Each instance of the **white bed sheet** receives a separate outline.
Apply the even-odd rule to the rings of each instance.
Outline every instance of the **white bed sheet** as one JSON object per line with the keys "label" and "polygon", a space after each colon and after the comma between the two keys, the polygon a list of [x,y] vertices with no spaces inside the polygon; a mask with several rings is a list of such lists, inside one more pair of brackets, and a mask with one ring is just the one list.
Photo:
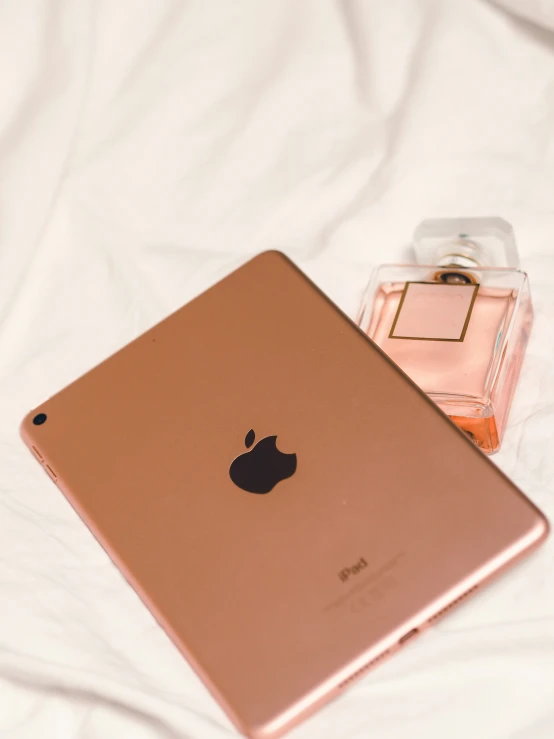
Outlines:
{"label": "white bed sheet", "polygon": [[[499,214],[513,222],[533,290],[537,318],[502,450],[494,460],[554,519],[554,35],[478,0],[332,2],[325,0],[186,2],[149,0],[7,0],[0,5],[0,348],[0,736],[12,739],[213,739],[234,736],[229,722],[71,508],[26,451],[18,437],[18,424],[24,413],[258,251],[281,247],[352,315],[373,265],[407,259],[411,229],[424,216]],[[554,537],[543,549],[295,731],[297,739],[552,739],[554,735]]]}

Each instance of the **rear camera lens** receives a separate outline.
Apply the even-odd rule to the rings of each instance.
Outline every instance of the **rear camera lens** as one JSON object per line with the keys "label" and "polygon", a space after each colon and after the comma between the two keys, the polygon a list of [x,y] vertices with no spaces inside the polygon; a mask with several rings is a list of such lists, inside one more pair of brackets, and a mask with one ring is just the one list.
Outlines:
{"label": "rear camera lens", "polygon": [[44,413],[38,413],[33,419],[33,424],[38,425],[42,425],[47,419],[47,415]]}

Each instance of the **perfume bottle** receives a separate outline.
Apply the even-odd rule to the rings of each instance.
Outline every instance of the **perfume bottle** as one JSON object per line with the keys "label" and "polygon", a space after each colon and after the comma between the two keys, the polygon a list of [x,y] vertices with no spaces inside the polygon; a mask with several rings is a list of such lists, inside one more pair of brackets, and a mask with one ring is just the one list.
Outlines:
{"label": "perfume bottle", "polygon": [[426,219],[414,232],[414,245],[418,265],[381,265],[374,273],[362,302],[357,323],[431,398],[486,454],[497,451],[501,443],[533,320],[532,305],[527,275],[518,269],[518,257],[512,226],[501,218]]}

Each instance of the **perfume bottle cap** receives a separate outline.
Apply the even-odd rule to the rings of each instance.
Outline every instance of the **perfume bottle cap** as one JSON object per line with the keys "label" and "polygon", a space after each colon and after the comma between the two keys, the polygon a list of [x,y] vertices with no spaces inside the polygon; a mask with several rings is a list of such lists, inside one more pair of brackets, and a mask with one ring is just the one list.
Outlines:
{"label": "perfume bottle cap", "polygon": [[512,225],[500,217],[477,217],[475,218],[457,218],[427,219],[421,222],[414,231],[414,245],[417,261],[422,264],[433,264],[441,266],[457,266],[461,268],[484,267],[509,267],[516,268],[520,265]]}

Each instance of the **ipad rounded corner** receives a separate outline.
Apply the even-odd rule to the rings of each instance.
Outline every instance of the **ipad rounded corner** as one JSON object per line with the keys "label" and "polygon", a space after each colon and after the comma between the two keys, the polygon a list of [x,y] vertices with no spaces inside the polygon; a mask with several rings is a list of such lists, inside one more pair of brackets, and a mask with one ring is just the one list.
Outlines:
{"label": "ipad rounded corner", "polygon": [[242,726],[237,728],[249,739],[278,739],[292,727],[288,727],[279,729],[275,729],[270,725],[260,725],[262,726],[250,727]]}
{"label": "ipad rounded corner", "polygon": [[285,253],[276,248],[272,248],[263,251],[253,257],[251,261],[261,261],[270,263],[271,262],[275,263],[277,262],[284,263],[290,265],[292,263]]}
{"label": "ipad rounded corner", "polygon": [[547,517],[539,510],[537,510],[537,515],[535,524],[533,527],[533,539],[536,546],[542,545],[549,536],[551,532],[551,524]]}
{"label": "ipad rounded corner", "polygon": [[37,409],[35,409],[30,411],[24,416],[19,425],[19,433],[21,438],[26,445],[30,447],[32,445],[34,436],[33,430],[45,423],[47,419],[47,414]]}

